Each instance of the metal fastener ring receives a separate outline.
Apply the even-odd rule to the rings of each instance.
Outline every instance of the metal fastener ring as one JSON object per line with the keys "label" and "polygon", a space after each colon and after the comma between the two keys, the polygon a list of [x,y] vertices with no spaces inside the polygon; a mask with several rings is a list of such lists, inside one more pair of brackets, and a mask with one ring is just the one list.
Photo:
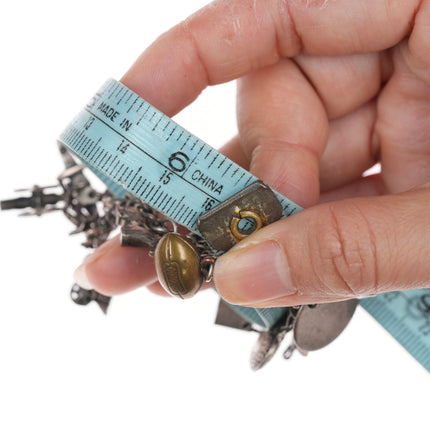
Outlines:
{"label": "metal fastener ring", "polygon": [[254,232],[258,230],[267,224],[262,216],[259,212],[249,209],[243,209],[245,210],[240,210],[238,214],[231,219],[230,227],[230,231],[233,237],[236,241],[240,241],[248,236],[251,233],[246,233],[242,231],[239,227],[239,222],[243,219],[248,218],[252,219],[255,223],[255,228],[251,231]]}

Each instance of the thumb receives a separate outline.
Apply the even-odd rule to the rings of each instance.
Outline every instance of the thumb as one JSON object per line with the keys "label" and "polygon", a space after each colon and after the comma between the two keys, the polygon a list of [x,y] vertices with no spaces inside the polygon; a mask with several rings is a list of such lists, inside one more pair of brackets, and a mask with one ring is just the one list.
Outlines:
{"label": "thumb", "polygon": [[357,198],[319,205],[265,227],[241,242],[217,260],[214,275],[215,284],[221,295],[229,302],[249,306],[287,306],[343,300],[347,298],[369,296],[388,291],[427,287],[430,285],[430,182],[418,188],[401,194],[378,197]]}

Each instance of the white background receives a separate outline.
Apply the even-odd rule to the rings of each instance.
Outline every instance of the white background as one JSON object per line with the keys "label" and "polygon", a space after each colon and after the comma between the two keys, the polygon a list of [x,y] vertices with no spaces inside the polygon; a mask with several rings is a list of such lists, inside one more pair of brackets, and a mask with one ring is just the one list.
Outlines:
{"label": "white background", "polygon": [[[58,212],[39,218],[18,218],[16,213],[0,213],[1,260],[0,321],[0,429],[157,429],[178,428],[197,429],[346,428],[428,428],[428,374],[360,307],[346,332],[330,346],[305,358],[297,355],[287,363],[278,354],[267,367],[256,373],[249,370],[248,360],[256,335],[213,326],[217,302],[215,293],[208,291],[189,301],[182,302],[155,297],[143,289],[114,299],[107,317],[94,305],[79,308],[68,299],[73,270],[86,254],[79,237],[67,237],[73,226]],[[78,1],[3,1],[0,12],[1,67],[0,71],[1,171],[0,198],[12,197],[14,188],[52,184],[63,167],[54,142],[60,131],[107,77],[120,78],[143,49],[162,32],[204,4],[202,0],[127,1]],[[218,146],[232,136],[235,130],[234,83],[206,90],[196,103],[177,117],[177,121],[213,146]]]}

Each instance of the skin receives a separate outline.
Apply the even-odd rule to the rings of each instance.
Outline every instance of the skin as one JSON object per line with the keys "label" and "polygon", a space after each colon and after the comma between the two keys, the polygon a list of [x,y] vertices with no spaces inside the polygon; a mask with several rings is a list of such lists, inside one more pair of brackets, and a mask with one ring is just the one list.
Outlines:
{"label": "skin", "polygon": [[[206,86],[238,79],[237,106],[239,134],[222,149],[224,153],[307,210],[263,228],[238,244],[216,262],[214,278],[215,286],[227,301],[248,306],[285,306],[341,300],[397,290],[428,287],[430,283],[430,77],[430,0],[349,0],[225,0],[212,3],[158,38],[139,58],[121,80],[124,84],[170,116],[192,102]],[[144,249],[120,248],[118,239],[114,238],[96,251],[77,271],[77,279],[105,294],[114,295],[145,285],[154,293],[164,294],[156,279],[152,261]],[[381,174],[363,177],[363,172],[379,161]]]}

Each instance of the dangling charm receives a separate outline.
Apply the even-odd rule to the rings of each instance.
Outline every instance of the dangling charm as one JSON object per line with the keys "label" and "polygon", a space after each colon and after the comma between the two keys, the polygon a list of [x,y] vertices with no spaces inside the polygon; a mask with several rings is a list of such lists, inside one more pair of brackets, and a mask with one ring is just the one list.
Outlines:
{"label": "dangling charm", "polygon": [[195,295],[202,285],[203,277],[200,267],[200,256],[195,245],[187,238],[177,233],[172,232],[164,235],[157,244],[154,254],[155,265],[159,281],[166,291],[175,296],[182,298],[189,298]]}
{"label": "dangling charm", "polygon": [[121,228],[121,246],[128,246],[149,248],[149,255],[154,257],[157,274],[160,283],[169,294],[183,299],[192,297],[201,287],[203,280],[207,282],[211,280],[216,257],[215,253],[204,239],[190,231],[186,237],[178,233],[176,223],[162,215],[148,205],[132,196],[127,194],[121,202],[115,206],[115,221]]}

